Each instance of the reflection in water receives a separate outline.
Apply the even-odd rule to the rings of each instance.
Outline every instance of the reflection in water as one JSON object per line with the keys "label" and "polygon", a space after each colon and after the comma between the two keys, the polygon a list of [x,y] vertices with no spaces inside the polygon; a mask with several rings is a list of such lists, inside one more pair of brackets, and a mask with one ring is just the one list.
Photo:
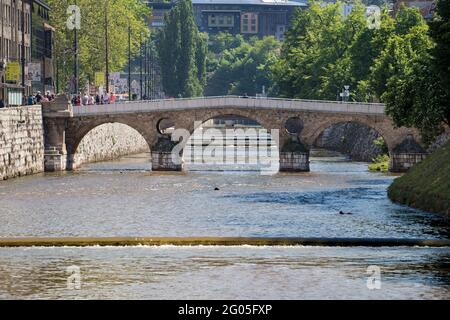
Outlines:
{"label": "reflection in water", "polygon": [[[149,154],[144,154],[115,161],[88,165],[73,173],[39,175],[0,182],[0,237],[15,236],[253,236],[350,237],[448,238],[448,225],[440,216],[390,203],[386,196],[386,188],[396,176],[369,172],[365,163],[350,163],[337,158],[313,159],[310,173],[261,176],[254,173],[179,173],[161,174],[149,172]],[[250,247],[198,247],[194,248],[166,247],[129,247],[125,248],[30,248],[0,249],[0,298],[220,298],[224,299],[351,298],[398,298],[405,299],[426,298],[449,299],[449,248],[353,248],[297,247],[258,248]],[[369,265],[379,265],[382,270],[382,289],[373,291],[366,288],[366,270]],[[78,265],[82,273],[82,290],[66,290],[67,266]],[[341,210],[354,214],[342,216],[337,213]]]}
{"label": "reflection in water", "polygon": [[[416,248],[323,248],[317,247],[172,247],[91,248],[58,248],[0,249],[0,269],[2,273],[0,285],[0,298],[67,298],[84,299],[88,298],[149,299],[299,299],[303,298],[310,299],[419,299],[423,298],[440,299],[449,299],[450,277],[449,269],[450,257],[447,249]],[[68,290],[66,284],[66,267],[77,264],[81,270],[82,290]],[[367,268],[370,264],[381,267],[382,290],[369,290],[366,285],[367,279]]]}
{"label": "reflection in water", "polygon": [[[87,165],[82,170],[73,173],[32,176],[0,183],[0,236],[267,236],[322,237],[387,237],[410,238],[448,238],[448,227],[440,216],[392,204],[386,196],[386,190],[394,176],[368,172],[365,163],[352,163],[330,159],[311,162],[312,172],[299,174],[280,174],[273,176],[263,176],[253,173],[154,173],[144,170],[149,164],[148,153],[116,161]],[[354,214],[343,216],[338,214],[340,210]]]}

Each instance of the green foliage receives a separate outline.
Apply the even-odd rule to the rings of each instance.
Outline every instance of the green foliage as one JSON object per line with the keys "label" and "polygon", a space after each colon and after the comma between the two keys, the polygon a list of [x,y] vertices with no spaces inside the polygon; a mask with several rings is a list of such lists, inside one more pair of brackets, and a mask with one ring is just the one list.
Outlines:
{"label": "green foliage", "polygon": [[163,86],[167,95],[175,97],[185,97],[202,96],[205,81],[206,64],[205,63],[207,51],[206,43],[207,38],[199,32],[194,20],[191,1],[187,0],[180,0],[166,15],[164,28],[160,31],[158,42],[159,58],[161,67]]}
{"label": "green foliage", "polygon": [[[121,71],[127,63],[128,49],[128,25],[131,29],[131,47],[133,56],[138,53],[141,39],[145,41],[150,36],[147,22],[151,12],[148,6],[140,0],[78,0],[77,4],[81,11],[81,28],[78,32],[80,73],[80,87],[84,86],[90,78],[92,82],[96,71],[105,71],[106,51],[105,31],[107,21],[109,56],[109,72]],[[58,87],[64,90],[68,90],[67,84],[73,76],[74,54],[74,31],[68,29],[66,23],[70,14],[67,14],[67,8],[75,1],[63,0],[46,0],[52,8],[50,23],[56,28],[54,48],[54,53],[58,70]]]}
{"label": "green foliage", "polygon": [[266,92],[273,86],[273,82],[271,78],[270,66],[278,59],[278,55],[280,44],[274,37],[266,37],[262,39],[252,38],[245,40],[241,35],[235,36],[225,33],[220,33],[210,38],[208,61],[208,75],[207,87],[205,91],[206,95],[224,95],[229,94],[242,95],[247,94],[252,96],[262,92],[262,87],[266,87]]}
{"label": "green foliage", "polygon": [[372,171],[387,172],[389,169],[389,163],[390,159],[388,155],[386,154],[382,155],[380,155],[376,157],[368,167],[370,171]]}
{"label": "green foliage", "polygon": [[[415,127],[420,129],[424,143],[430,143],[442,130],[442,123],[449,121],[449,102],[445,92],[445,71],[448,67],[441,65],[432,54],[436,54],[435,45],[432,38],[428,35],[428,27],[417,9],[401,7],[397,18],[396,33],[389,39],[385,49],[377,59],[374,66],[372,82],[379,84],[374,86],[376,92],[386,104],[386,111],[393,119],[397,126]],[[441,75],[440,70],[444,70],[443,77]],[[449,58],[441,57],[445,60]]]}
{"label": "green foliage", "polygon": [[378,146],[384,154],[388,154],[388,151],[389,153],[388,147],[383,137],[379,136],[381,137],[379,137],[373,141],[374,145]]}
{"label": "green foliage", "polygon": [[431,23],[430,26],[431,35],[436,44],[431,53],[433,57],[432,62],[432,71],[438,78],[439,91],[441,95],[439,97],[439,103],[442,107],[440,112],[443,121],[448,125],[450,125],[450,2],[446,0],[440,0],[437,4],[437,14]]}
{"label": "green foliage", "polygon": [[420,163],[411,168],[406,174],[401,177],[396,179],[393,184],[389,187],[388,195],[391,200],[425,210],[445,214],[448,218],[450,214],[450,141],[448,141],[443,147],[437,150]]}
{"label": "green foliage", "polygon": [[441,131],[443,122],[449,124],[450,114],[450,5],[448,1],[440,0],[438,4],[438,14],[431,24],[431,38],[429,32],[429,28],[418,9],[401,5],[394,20],[386,8],[382,9],[380,19],[380,28],[368,28],[364,7],[360,2],[356,2],[350,15],[344,17],[341,9],[342,3],[324,5],[315,1],[310,2],[310,9],[297,11],[282,47],[281,56],[272,68],[279,96],[294,98],[336,100],[344,85],[350,85],[350,99],[354,101],[385,102],[387,112],[398,126],[416,127],[421,131],[424,142],[428,143]]}
{"label": "green foliage", "polygon": [[371,58],[370,48],[367,43],[371,38],[371,32],[367,30],[364,9],[360,2],[356,2],[352,11],[348,17],[344,18],[340,2],[323,6],[320,2],[312,1],[309,10],[298,10],[292,22],[292,26],[286,35],[286,39],[283,45],[281,58],[277,64],[272,68],[277,80],[280,95],[286,97],[313,99],[327,99],[334,100],[345,84],[355,88],[357,82],[363,78],[360,74],[369,68],[367,65]]}

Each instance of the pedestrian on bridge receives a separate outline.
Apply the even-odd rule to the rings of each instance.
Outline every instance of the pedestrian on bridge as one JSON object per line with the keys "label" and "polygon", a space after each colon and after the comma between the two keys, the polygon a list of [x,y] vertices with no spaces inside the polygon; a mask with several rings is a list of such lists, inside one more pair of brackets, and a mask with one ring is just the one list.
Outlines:
{"label": "pedestrian on bridge", "polygon": [[86,106],[87,104],[88,106],[89,100],[89,96],[86,94],[85,94],[82,99],[82,105]]}

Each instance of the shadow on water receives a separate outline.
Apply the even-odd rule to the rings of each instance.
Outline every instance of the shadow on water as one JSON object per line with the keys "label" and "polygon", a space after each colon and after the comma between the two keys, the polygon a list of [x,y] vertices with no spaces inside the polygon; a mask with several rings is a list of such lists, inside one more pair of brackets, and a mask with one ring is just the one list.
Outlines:
{"label": "shadow on water", "polygon": [[332,206],[345,205],[350,203],[349,199],[358,200],[369,200],[380,199],[384,197],[386,191],[362,187],[360,188],[354,188],[307,192],[264,192],[240,195],[240,194],[224,196],[227,198],[234,198],[241,201],[246,202],[275,203],[297,205],[334,205]]}
{"label": "shadow on water", "polygon": [[427,236],[443,238],[450,238],[450,229],[447,220],[440,216],[435,214],[392,203],[387,198],[385,185],[388,180],[379,180],[380,184],[375,180],[351,180],[352,184],[356,185],[375,184],[377,187],[362,187],[315,191],[303,192],[260,192],[245,194],[238,194],[224,195],[223,198],[230,198],[243,203],[256,203],[280,205],[303,208],[316,214],[338,214],[342,211],[351,213],[350,219],[363,219],[365,218],[380,222],[385,221],[389,223],[397,225],[399,229],[407,230],[408,226],[413,226],[420,229],[425,239]]}

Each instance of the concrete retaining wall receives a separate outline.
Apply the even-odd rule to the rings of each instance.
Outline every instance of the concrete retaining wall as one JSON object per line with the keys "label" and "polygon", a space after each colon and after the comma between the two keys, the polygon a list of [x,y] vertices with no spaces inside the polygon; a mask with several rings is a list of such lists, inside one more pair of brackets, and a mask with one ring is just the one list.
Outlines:
{"label": "concrete retaining wall", "polygon": [[149,146],[145,140],[137,131],[126,125],[118,123],[113,123],[109,124],[105,124],[97,127],[88,133],[81,142],[74,157],[74,162],[75,168],[84,163],[112,160],[126,155],[147,152],[149,152]]}
{"label": "concrete retaining wall", "polygon": [[42,112],[40,107],[18,107],[12,108],[0,109],[0,180],[41,172],[44,170],[44,138],[42,116]]}

